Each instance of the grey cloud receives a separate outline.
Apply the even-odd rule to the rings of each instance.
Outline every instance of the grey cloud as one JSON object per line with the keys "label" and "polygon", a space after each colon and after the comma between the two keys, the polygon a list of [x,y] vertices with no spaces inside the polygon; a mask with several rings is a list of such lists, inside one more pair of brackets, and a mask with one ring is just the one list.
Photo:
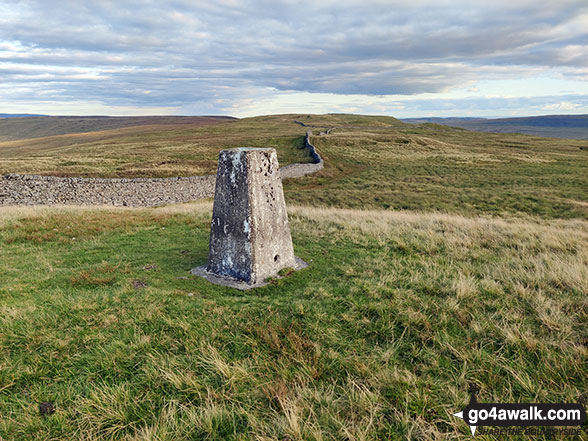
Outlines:
{"label": "grey cloud", "polygon": [[438,92],[473,81],[484,75],[517,76],[527,69],[569,66],[562,74],[581,79],[580,69],[585,68],[588,49],[588,27],[578,26],[578,17],[588,17],[588,6],[584,1],[562,0],[545,4],[532,1],[509,2],[431,1],[353,1],[307,3],[266,1],[242,1],[195,2],[185,0],[132,2],[128,0],[91,2],[44,0],[5,3],[0,8],[0,42],[19,43],[21,48],[0,50],[0,70],[4,84],[35,83],[46,95],[58,90],[56,98],[87,97],[107,103],[178,106],[195,101],[234,100],[257,88],[370,95],[411,94]]}

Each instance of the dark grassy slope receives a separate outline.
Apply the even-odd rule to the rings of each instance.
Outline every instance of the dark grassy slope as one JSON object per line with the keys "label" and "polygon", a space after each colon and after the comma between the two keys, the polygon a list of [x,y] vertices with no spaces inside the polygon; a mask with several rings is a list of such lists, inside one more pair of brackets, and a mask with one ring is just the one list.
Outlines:
{"label": "dark grassy slope", "polygon": [[128,127],[158,125],[176,125],[181,124],[204,125],[228,121],[234,119],[229,117],[186,117],[164,116],[128,117],[80,116],[48,116],[45,117],[0,118],[0,141],[7,141],[79,133],[83,133],[117,129]]}
{"label": "dark grassy slope", "polygon": [[588,139],[588,115],[545,115],[547,116],[490,119],[476,118],[415,118],[403,119],[402,121],[415,124],[432,123],[461,128],[474,131],[506,133],[520,133],[548,137],[552,137],[572,139]]}
{"label": "dark grassy slope", "polygon": [[276,147],[281,164],[310,161],[307,151],[302,148],[305,129],[290,120],[286,123],[279,118],[269,119],[260,118],[245,121],[233,120],[212,124],[193,123],[169,125],[160,124],[86,133],[79,133],[7,142],[0,142],[0,173],[29,173],[68,176],[111,177],[158,177],[199,175],[215,173],[219,150],[223,148],[245,146]]}

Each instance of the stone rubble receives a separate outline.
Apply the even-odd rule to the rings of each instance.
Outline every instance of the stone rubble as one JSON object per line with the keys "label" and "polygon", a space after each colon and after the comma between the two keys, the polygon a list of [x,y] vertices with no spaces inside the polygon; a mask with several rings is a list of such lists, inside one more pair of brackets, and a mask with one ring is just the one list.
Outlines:
{"label": "stone rubble", "polygon": [[0,178],[0,205],[105,205],[138,207],[139,206],[156,206],[190,201],[214,196],[215,176],[204,176],[169,178],[108,179],[56,177],[51,176],[21,175],[8,174]]}

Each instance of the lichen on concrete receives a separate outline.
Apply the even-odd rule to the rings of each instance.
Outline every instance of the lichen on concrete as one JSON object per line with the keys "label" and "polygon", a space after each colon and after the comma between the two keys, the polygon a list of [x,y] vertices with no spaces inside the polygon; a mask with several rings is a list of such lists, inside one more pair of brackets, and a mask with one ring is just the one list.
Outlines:
{"label": "lichen on concrete", "polygon": [[270,277],[275,277],[281,269],[289,267],[298,269],[306,265],[295,258],[289,226],[278,161],[275,149],[239,148],[221,151],[219,158],[210,238],[209,259],[205,269],[201,268],[193,270],[195,274],[206,277],[217,284],[219,280],[231,281],[231,287],[236,280],[240,286],[258,286]]}

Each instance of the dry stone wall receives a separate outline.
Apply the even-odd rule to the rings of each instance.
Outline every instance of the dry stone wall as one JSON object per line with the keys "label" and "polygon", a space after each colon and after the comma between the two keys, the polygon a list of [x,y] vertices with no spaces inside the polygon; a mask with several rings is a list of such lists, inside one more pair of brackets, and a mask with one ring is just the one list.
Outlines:
{"label": "dry stone wall", "polygon": [[[181,203],[214,196],[216,175],[168,178],[107,179],[8,174],[0,177],[0,205],[87,205],[140,206],[156,206],[175,203]],[[299,163],[286,166],[280,169],[282,179],[300,177],[314,173],[324,167],[324,162],[310,141],[311,131],[306,136],[305,147],[309,150],[314,162],[306,164]]]}
{"label": "dry stone wall", "polygon": [[0,185],[0,205],[103,205],[126,206],[155,206],[189,201],[214,196],[215,176],[205,176],[152,179],[113,179],[69,178],[29,175],[6,175],[1,178]]}
{"label": "dry stone wall", "polygon": [[308,130],[305,139],[305,148],[308,149],[313,160],[313,163],[298,163],[285,166],[280,168],[281,176],[282,179],[289,178],[296,178],[315,173],[324,168],[324,162],[313,144],[311,144],[310,139],[312,135],[312,131]]}

